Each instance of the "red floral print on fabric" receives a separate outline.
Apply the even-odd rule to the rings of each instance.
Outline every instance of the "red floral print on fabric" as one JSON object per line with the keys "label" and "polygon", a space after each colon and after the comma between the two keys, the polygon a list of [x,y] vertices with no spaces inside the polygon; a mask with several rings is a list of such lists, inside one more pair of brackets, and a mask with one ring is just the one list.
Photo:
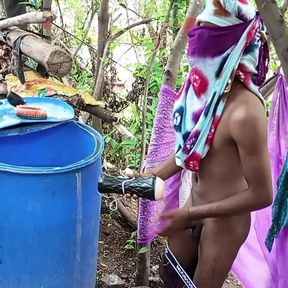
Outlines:
{"label": "red floral print on fabric", "polygon": [[211,147],[213,142],[214,137],[216,129],[219,123],[220,119],[220,117],[216,116],[213,121],[207,138],[206,143],[209,147]]}
{"label": "red floral print on fabric", "polygon": [[249,0],[238,0],[241,4],[248,5],[249,4]]}
{"label": "red floral print on fabric", "polygon": [[195,152],[193,152],[185,161],[185,168],[187,169],[195,172],[199,170],[200,166],[201,159],[201,155],[199,153]]}
{"label": "red floral print on fabric", "polygon": [[257,34],[257,28],[255,24],[248,32],[247,34],[246,43],[246,47],[248,46],[255,37],[256,32]]}
{"label": "red floral print on fabric", "polygon": [[191,83],[193,87],[193,89],[197,97],[199,98],[204,94],[207,92],[209,82],[208,79],[204,73],[199,69],[195,67],[193,67],[190,71],[190,75],[189,75]]}

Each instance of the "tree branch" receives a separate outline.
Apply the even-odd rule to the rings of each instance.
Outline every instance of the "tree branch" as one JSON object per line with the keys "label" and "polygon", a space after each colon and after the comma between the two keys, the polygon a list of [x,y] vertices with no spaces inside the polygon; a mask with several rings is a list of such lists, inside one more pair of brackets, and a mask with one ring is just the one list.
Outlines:
{"label": "tree branch", "polygon": [[93,96],[95,99],[99,99],[99,95],[101,95],[101,92],[104,75],[104,65],[105,61],[103,61],[107,58],[109,50],[111,43],[128,31],[131,29],[140,25],[146,24],[152,21],[152,19],[146,19],[138,22],[132,23],[134,24],[129,25],[117,33],[109,37],[106,43],[103,53],[102,57],[100,59],[100,65],[98,71],[98,76],[96,82],[95,88],[94,89]]}
{"label": "tree branch", "polygon": [[82,110],[88,112],[92,115],[102,119],[104,121],[111,124],[119,121],[119,116],[114,113],[107,110],[101,107],[94,106],[90,105],[85,105],[84,109]]}
{"label": "tree branch", "polygon": [[131,30],[131,29],[141,25],[147,24],[154,20],[153,18],[149,18],[147,19],[141,20],[132,24],[129,25],[118,32],[110,37],[108,41],[111,43],[128,31]]}
{"label": "tree branch", "polygon": [[119,3],[119,7],[120,6],[129,11],[133,13],[139,17],[140,18],[145,18],[139,14],[139,13],[134,10],[130,8],[125,4],[123,3]]}
{"label": "tree branch", "polygon": [[93,20],[97,11],[94,4],[94,1],[92,0],[92,9],[90,18],[88,23],[86,29],[82,38],[82,40],[78,46],[75,50],[72,56],[72,60],[73,59],[75,58],[82,47],[83,46],[83,42],[86,40],[86,36],[87,37],[90,30],[91,26],[93,22]]}
{"label": "tree branch", "polygon": [[56,2],[58,9],[60,17],[61,25],[63,29],[64,27],[64,21],[61,7],[60,2],[59,0],[56,0]]}
{"label": "tree branch", "polygon": [[167,64],[165,68],[164,74],[164,78],[163,80],[164,84],[168,85],[172,88],[174,88],[181,60],[184,53],[187,42],[187,34],[190,28],[194,25],[196,17],[200,12],[202,8],[204,0],[200,1],[191,1],[187,12],[186,17],[173,43],[171,48],[170,53]]}
{"label": "tree branch", "polygon": [[262,87],[261,86],[260,92],[262,95],[264,99],[266,99],[273,93],[276,83],[278,79],[279,75],[275,75],[273,76],[267,80],[265,82]]}
{"label": "tree branch", "polygon": [[[95,73],[96,85],[94,86],[97,86],[98,78],[98,74],[101,68],[101,64],[102,60],[105,50],[109,29],[109,17],[110,19],[109,10],[109,2],[108,0],[106,1],[101,1],[101,2],[98,14],[98,35],[97,56],[97,61],[95,69]],[[94,95],[101,95],[98,93],[94,93]]]}

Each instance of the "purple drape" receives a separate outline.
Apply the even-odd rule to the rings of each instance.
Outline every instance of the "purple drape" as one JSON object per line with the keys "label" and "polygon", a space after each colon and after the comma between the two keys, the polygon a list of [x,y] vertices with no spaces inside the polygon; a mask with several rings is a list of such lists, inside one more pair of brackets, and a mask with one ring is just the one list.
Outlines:
{"label": "purple drape", "polygon": [[[173,127],[172,111],[177,94],[168,85],[163,85],[160,94],[156,117],[155,116],[153,131],[150,145],[147,156],[145,168],[146,170],[155,166],[163,162],[171,154],[174,149],[175,141],[175,133]],[[163,200],[155,202],[147,200],[141,199],[139,204],[138,223],[138,243],[143,244],[149,244],[156,236],[153,226],[158,224],[153,222],[155,216],[160,214],[159,213],[168,209],[178,208],[179,204],[179,199],[178,195],[180,183],[180,173],[179,173],[165,181],[166,188]]]}
{"label": "purple drape", "polygon": [[[241,249],[234,264],[233,271],[244,286],[246,288],[288,288],[288,282],[287,263],[288,259],[288,233],[287,229],[283,229],[278,237],[275,241],[271,253],[269,253],[265,245],[265,241],[267,234],[272,222],[272,214],[271,207],[262,210],[252,214],[252,223],[249,237]],[[283,75],[282,71],[278,70],[279,76],[273,95],[269,117],[268,130],[268,135],[269,153],[272,172],[274,196],[277,190],[276,183],[284,165],[288,149],[288,97],[287,84]]]}

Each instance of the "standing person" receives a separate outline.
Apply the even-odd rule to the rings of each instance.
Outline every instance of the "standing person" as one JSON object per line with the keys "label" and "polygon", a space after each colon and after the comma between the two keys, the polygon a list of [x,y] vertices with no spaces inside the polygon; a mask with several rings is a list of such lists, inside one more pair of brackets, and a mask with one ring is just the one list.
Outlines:
{"label": "standing person", "polygon": [[259,92],[259,88],[265,80],[268,63],[268,47],[265,40],[263,23],[259,15],[247,0],[207,0],[205,8],[197,19],[197,26],[190,30],[188,55],[190,67],[190,72],[179,94],[174,107],[174,126],[176,133],[175,153],[168,158],[165,162],[148,172],[165,180],[185,167],[194,172],[192,192],[184,208],[166,212],[159,216],[161,223],[157,230],[159,235],[168,237],[167,247],[161,270],[161,275],[166,287],[176,288],[180,287],[221,288],[241,246],[249,233],[251,212],[269,206],[272,201],[272,189],[269,158],[268,159],[266,116],[264,102]]}

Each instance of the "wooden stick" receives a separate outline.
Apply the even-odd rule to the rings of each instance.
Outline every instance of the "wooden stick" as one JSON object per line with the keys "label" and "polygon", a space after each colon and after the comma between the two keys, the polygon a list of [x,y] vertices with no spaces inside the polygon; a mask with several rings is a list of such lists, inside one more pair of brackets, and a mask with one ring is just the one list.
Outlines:
{"label": "wooden stick", "polygon": [[112,112],[109,111],[101,107],[94,106],[90,105],[84,105],[86,106],[82,109],[87,112],[88,112],[93,115],[97,117],[102,119],[104,121],[108,123],[114,123],[118,121],[119,121],[119,117]]}
{"label": "wooden stick", "polygon": [[12,26],[23,26],[28,24],[37,23],[44,23],[48,21],[52,21],[56,18],[54,14],[48,11],[43,11],[45,12],[34,12],[28,13],[13,17],[3,20],[0,21],[0,30],[2,30]]}
{"label": "wooden stick", "polygon": [[114,128],[121,134],[124,139],[130,139],[134,138],[134,135],[125,127],[121,124],[119,123],[113,123]]}
{"label": "wooden stick", "polygon": [[261,86],[260,92],[265,100],[273,93],[276,83],[278,79],[278,75],[274,75],[266,81],[262,87]]}
{"label": "wooden stick", "polygon": [[29,33],[16,27],[10,27],[12,28],[7,28],[8,34],[6,39],[4,38],[3,33],[0,33],[0,41],[5,42],[12,48],[15,40],[21,36],[25,36],[21,43],[21,51],[27,56],[31,58],[45,67],[47,71],[50,75],[57,75],[60,77],[67,75],[71,71],[72,65],[72,60],[70,55],[60,47],[47,43],[39,37],[38,37],[31,33]]}

